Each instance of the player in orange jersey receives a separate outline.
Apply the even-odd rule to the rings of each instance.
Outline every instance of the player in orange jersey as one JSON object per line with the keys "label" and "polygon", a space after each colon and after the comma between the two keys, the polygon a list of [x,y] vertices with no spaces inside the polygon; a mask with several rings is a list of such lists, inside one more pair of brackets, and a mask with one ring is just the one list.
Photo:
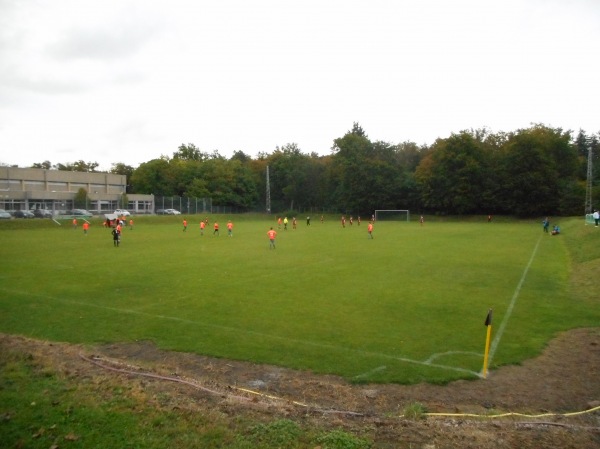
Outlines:
{"label": "player in orange jersey", "polygon": [[269,248],[271,249],[275,249],[275,240],[277,233],[272,227],[271,227],[267,234],[269,238],[270,244]]}

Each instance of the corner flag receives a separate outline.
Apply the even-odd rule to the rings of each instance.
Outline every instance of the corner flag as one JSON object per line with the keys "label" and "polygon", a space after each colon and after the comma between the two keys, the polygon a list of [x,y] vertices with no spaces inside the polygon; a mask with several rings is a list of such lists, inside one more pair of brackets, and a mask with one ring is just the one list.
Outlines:
{"label": "corner flag", "polygon": [[486,326],[491,326],[492,322],[492,317],[493,313],[492,309],[489,309],[489,311],[484,324]]}
{"label": "corner flag", "polygon": [[483,371],[482,369],[483,378],[487,378],[487,370],[488,360],[490,345],[491,335],[492,321],[493,313],[492,309],[489,309],[484,325],[487,327],[487,332],[485,349],[484,358]]}

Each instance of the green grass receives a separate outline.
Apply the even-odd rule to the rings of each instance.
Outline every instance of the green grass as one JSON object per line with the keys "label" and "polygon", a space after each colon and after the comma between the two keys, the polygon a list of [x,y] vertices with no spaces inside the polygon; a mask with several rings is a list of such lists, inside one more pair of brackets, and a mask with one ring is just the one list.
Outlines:
{"label": "green grass", "polygon": [[115,448],[207,448],[249,449],[260,448],[299,449],[316,447],[320,443],[324,449],[371,448],[370,442],[340,430],[304,428],[290,420],[275,420],[266,424],[242,417],[234,419],[218,412],[202,414],[174,406],[166,399],[164,404],[136,384],[98,383],[92,378],[81,378],[76,382],[69,376],[62,376],[42,366],[31,356],[8,349],[0,353],[0,439],[3,447],[41,449],[67,447],[72,449]]}
{"label": "green grass", "polygon": [[139,217],[133,230],[124,229],[121,247],[113,248],[111,233],[94,220],[88,235],[48,220],[0,222],[0,332],[58,341],[81,343],[150,340],[162,348],[279,365],[321,373],[336,373],[354,382],[443,383],[460,378],[475,378],[482,369],[485,334],[484,321],[489,307],[494,310],[493,338],[503,329],[490,368],[520,362],[537,354],[557,332],[575,327],[598,326],[600,311],[588,285],[576,286],[570,280],[574,267],[583,267],[593,272],[600,257],[600,232],[577,219],[561,220],[562,236],[543,235],[540,222],[499,220],[489,223],[475,217],[465,220],[437,219],[420,226],[415,222],[378,222],[372,240],[367,239],[366,223],[342,229],[337,219],[314,220],[309,228],[299,219],[298,230],[278,231],[277,250],[270,250],[266,232],[275,222],[255,216],[234,216],[234,238],[228,238],[225,223],[229,217],[209,217],[211,223],[217,218],[221,225],[221,237],[212,237],[212,226],[200,237],[197,217],[191,216],[187,232],[182,232],[181,217]]}

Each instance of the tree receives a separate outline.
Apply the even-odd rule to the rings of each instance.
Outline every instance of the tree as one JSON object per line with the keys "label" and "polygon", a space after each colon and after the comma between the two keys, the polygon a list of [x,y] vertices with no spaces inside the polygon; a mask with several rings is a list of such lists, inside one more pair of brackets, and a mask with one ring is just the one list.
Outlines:
{"label": "tree", "polygon": [[486,181],[491,175],[488,162],[480,142],[470,133],[464,131],[459,134],[452,134],[448,139],[438,139],[434,144],[431,152],[421,161],[415,173],[416,179],[420,188],[423,204],[427,208],[453,214],[461,214],[478,212],[488,207],[482,200],[487,186]]}
{"label": "tree", "polygon": [[215,157],[202,163],[198,175],[205,183],[214,205],[239,207],[242,208],[251,208],[255,206],[257,198],[256,186],[253,180],[252,172],[238,160],[229,161],[221,157]]}
{"label": "tree", "polygon": [[301,152],[297,144],[293,143],[288,143],[282,147],[278,147],[269,160],[270,172],[272,209],[277,210],[292,209],[298,206],[300,201],[310,202],[307,198],[308,192],[308,188],[306,180],[308,168],[308,164],[309,157]]}
{"label": "tree", "polygon": [[252,160],[251,156],[250,156],[246,154],[242,151],[235,151],[231,158],[231,160],[239,160],[242,164],[246,164],[250,162]]}
{"label": "tree", "polygon": [[85,188],[79,188],[74,198],[74,207],[76,208],[87,209],[89,202],[88,194]]}
{"label": "tree", "polygon": [[96,162],[86,162],[82,160],[78,161],[64,164],[60,163],[56,164],[56,169],[66,171],[89,172],[95,172],[97,167],[100,165]]}
{"label": "tree", "polygon": [[175,181],[172,168],[167,157],[162,158],[149,161],[141,164],[133,173],[131,177],[132,193],[143,193],[167,196],[171,196],[175,194]]}
{"label": "tree", "polygon": [[110,170],[109,169],[109,173],[121,175],[125,175],[129,181],[135,169],[131,166],[120,162],[118,163],[113,163]]}
{"label": "tree", "polygon": [[31,168],[44,169],[48,170],[52,168],[52,165],[50,161],[47,160],[41,163],[36,163],[32,164]]}
{"label": "tree", "polygon": [[208,155],[202,152],[192,143],[186,144],[188,145],[182,144],[178,147],[178,151],[173,154],[173,159],[185,161],[202,161],[207,159]]}
{"label": "tree", "polygon": [[211,196],[209,191],[207,182],[205,180],[198,178],[194,178],[185,192],[185,196],[189,197],[206,198]]}
{"label": "tree", "polygon": [[539,143],[535,134],[527,130],[520,130],[511,136],[505,148],[500,167],[498,171],[503,194],[503,208],[505,212],[525,217],[542,216],[556,213],[559,209],[557,173],[552,160]]}
{"label": "tree", "polygon": [[368,211],[360,209],[365,206],[363,200],[365,194],[364,189],[367,174],[365,168],[368,163],[368,155],[372,153],[372,144],[360,126],[355,122],[353,128],[341,138],[335,139],[332,149],[334,154],[330,174],[334,189],[332,193],[333,200],[341,210],[347,213],[365,213]]}
{"label": "tree", "polygon": [[368,138],[367,134],[358,122],[353,122],[353,126],[349,134],[351,134],[362,137],[367,138]]}

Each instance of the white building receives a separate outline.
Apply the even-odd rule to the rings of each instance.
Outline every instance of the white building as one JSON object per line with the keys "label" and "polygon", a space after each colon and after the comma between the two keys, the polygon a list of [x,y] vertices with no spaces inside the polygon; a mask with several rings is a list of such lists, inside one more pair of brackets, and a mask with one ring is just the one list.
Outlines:
{"label": "white building", "polygon": [[84,189],[87,193],[86,209],[95,214],[111,213],[116,209],[126,209],[135,214],[148,214],[154,211],[154,195],[126,194],[126,175],[104,173],[80,172],[0,166],[0,207],[8,211],[44,209],[52,211],[55,215],[74,208],[74,200],[80,189]]}

